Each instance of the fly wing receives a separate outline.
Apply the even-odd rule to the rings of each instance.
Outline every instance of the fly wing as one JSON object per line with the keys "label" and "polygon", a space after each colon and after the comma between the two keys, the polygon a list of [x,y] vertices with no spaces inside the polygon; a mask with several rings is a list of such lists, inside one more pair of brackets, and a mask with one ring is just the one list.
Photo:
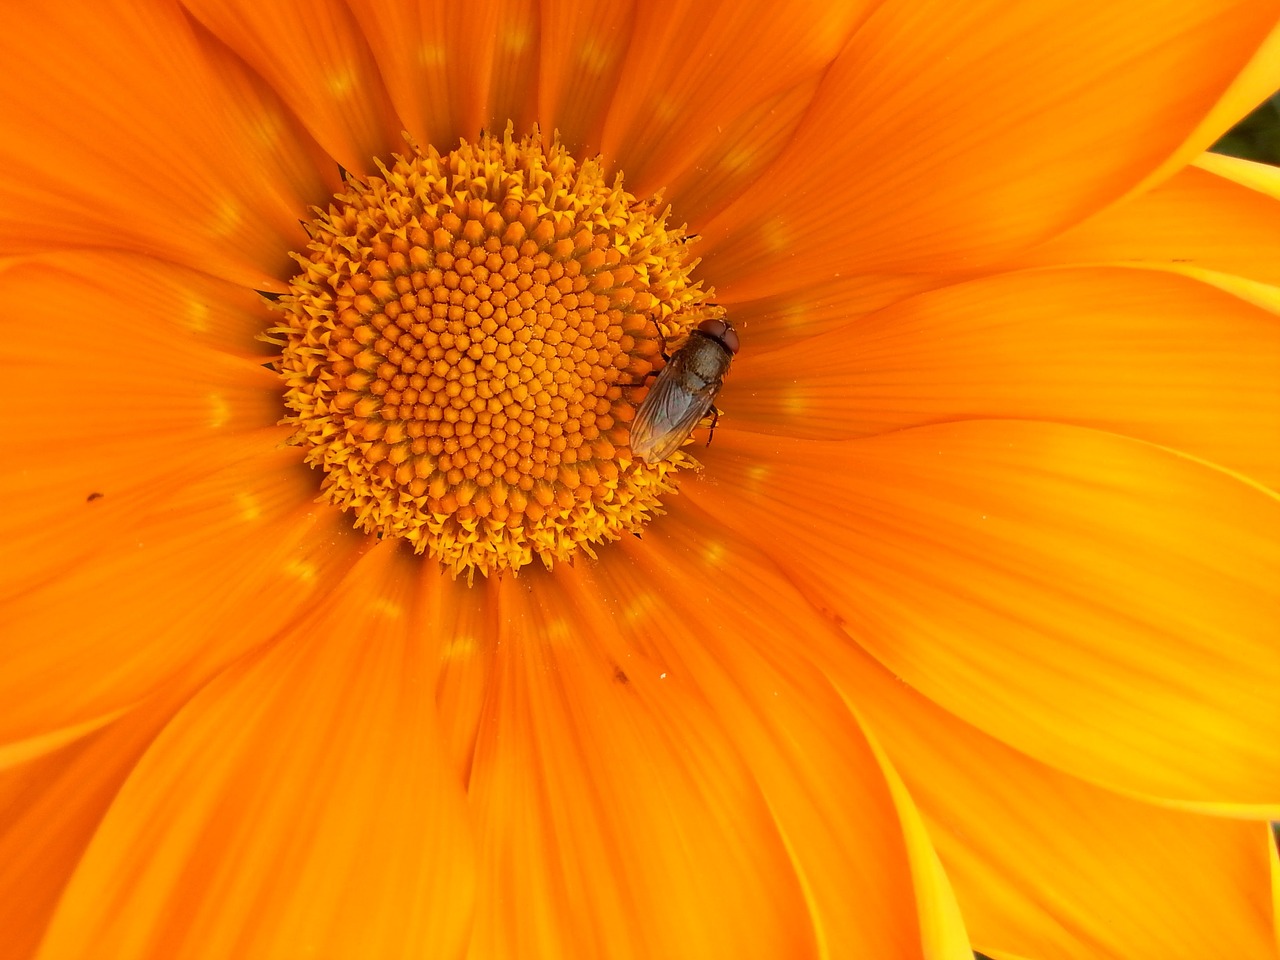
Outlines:
{"label": "fly wing", "polygon": [[677,354],[658,376],[652,388],[643,402],[631,427],[629,442],[633,455],[649,463],[657,463],[667,458],[687,439],[693,429],[711,408],[718,384],[708,384],[700,389],[690,390],[686,387],[685,365],[683,356]]}

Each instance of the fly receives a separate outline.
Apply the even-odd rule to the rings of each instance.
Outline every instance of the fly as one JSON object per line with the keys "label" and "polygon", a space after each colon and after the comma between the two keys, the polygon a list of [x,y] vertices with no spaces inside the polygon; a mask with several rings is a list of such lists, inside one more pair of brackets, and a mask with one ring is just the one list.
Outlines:
{"label": "fly", "polygon": [[720,319],[709,319],[701,322],[660,373],[641,405],[631,427],[629,443],[633,454],[638,458],[652,464],[666,459],[682,445],[697,424],[711,410],[733,358],[740,349],[739,337],[728,322]]}

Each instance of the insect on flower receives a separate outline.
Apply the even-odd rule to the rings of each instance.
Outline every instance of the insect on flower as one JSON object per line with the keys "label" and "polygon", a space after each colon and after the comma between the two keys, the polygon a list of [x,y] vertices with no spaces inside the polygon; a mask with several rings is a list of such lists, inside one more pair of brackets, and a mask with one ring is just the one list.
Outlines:
{"label": "insect on flower", "polygon": [[686,440],[699,421],[711,410],[733,358],[740,350],[739,337],[730,324],[722,319],[708,319],[700,323],[663,369],[639,409],[630,431],[630,447],[635,456],[649,463],[657,463],[667,458]]}

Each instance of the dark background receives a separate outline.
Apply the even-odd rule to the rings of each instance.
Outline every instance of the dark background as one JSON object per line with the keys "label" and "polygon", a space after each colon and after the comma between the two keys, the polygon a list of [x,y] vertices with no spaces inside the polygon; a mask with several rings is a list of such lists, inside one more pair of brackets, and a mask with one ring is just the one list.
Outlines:
{"label": "dark background", "polygon": [[1215,152],[1257,161],[1280,165],[1280,93],[1277,93],[1263,103],[1212,147]]}

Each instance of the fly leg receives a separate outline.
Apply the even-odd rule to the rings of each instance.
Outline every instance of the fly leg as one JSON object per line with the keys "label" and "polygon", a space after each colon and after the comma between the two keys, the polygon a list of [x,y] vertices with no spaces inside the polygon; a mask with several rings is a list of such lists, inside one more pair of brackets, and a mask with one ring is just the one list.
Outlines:
{"label": "fly leg", "polygon": [[710,426],[708,438],[706,445],[708,447],[710,446],[718,420],[720,413],[719,409],[713,404],[711,408],[712,422]]}
{"label": "fly leg", "polygon": [[661,342],[660,353],[665,363],[669,363],[671,360],[671,356],[668,352],[666,345],[666,340],[662,338],[659,333],[659,338]]}
{"label": "fly leg", "polygon": [[[613,385],[625,388],[636,388],[649,385],[650,379],[658,375],[662,370],[651,370],[642,377],[636,381],[627,382],[615,381]],[[666,342],[659,333],[659,338],[662,344],[660,348],[660,354],[664,361],[664,365],[670,363],[671,357],[666,348]]]}
{"label": "fly leg", "polygon": [[657,376],[660,370],[651,370],[638,380],[628,381],[614,381],[613,385],[624,389],[644,387],[650,385],[651,378]]}

